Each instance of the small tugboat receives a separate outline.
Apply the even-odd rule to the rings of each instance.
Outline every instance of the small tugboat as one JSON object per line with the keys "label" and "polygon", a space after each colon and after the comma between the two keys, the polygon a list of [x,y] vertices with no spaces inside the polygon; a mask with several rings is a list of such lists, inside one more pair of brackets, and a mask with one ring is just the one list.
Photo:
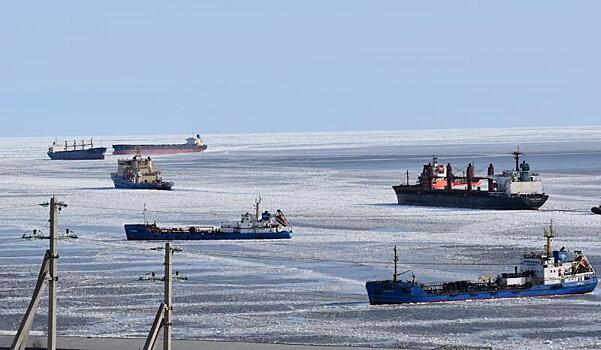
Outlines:
{"label": "small tugboat", "polygon": [[154,162],[150,157],[144,158],[138,153],[132,159],[118,160],[118,169],[116,173],[111,173],[111,177],[116,188],[123,189],[144,189],[167,190],[171,190],[174,183],[163,181],[160,175],[160,171],[154,169]]}
{"label": "small tugboat", "polygon": [[[414,205],[440,207],[450,207],[507,210],[536,210],[545,203],[548,197],[543,191],[542,182],[537,174],[531,173],[529,164],[524,161],[520,163],[521,153],[518,148],[513,154],[515,161],[515,170],[505,170],[500,174],[495,175],[493,163],[488,166],[487,176],[480,177],[475,175],[474,167],[470,162],[464,176],[454,174],[450,162],[446,165],[437,163],[437,158],[433,156],[433,161],[425,165],[416,185],[410,185],[407,177],[407,184],[393,186],[399,205]],[[487,183],[487,189],[481,190],[482,184]]]}
{"label": "small tugboat", "polygon": [[134,154],[140,151],[146,154],[169,154],[184,153],[201,152],[207,149],[207,146],[201,138],[199,134],[197,135],[186,139],[186,143],[182,144],[117,144],[113,145],[113,155]]}
{"label": "small tugboat", "polygon": [[99,160],[104,159],[104,155],[107,149],[104,147],[94,147],[93,139],[92,138],[88,144],[83,140],[78,144],[74,139],[73,144],[70,144],[66,141],[60,143],[55,140],[49,148],[47,154],[51,160]]}
{"label": "small tugboat", "polygon": [[412,271],[407,271],[397,274],[397,264],[398,260],[395,247],[393,280],[370,281],[365,284],[371,305],[386,304],[419,303],[484,299],[490,299],[579,294],[589,293],[595,289],[598,281],[595,271],[581,251],[568,252],[563,247],[559,250],[552,251],[552,240],[555,235],[552,225],[544,230],[546,241],[544,252],[532,253],[523,256],[519,270],[516,265],[514,273],[503,273],[495,279],[491,277],[481,277],[479,282],[465,281],[456,281],[439,284],[424,284],[416,283],[414,274],[412,280],[397,280],[398,276]]}
{"label": "small tugboat", "polygon": [[292,236],[292,230],[288,220],[281,210],[277,210],[275,216],[266,211],[260,214],[260,204],[261,200],[259,197],[255,202],[255,214],[246,213],[242,215],[240,221],[234,224],[216,226],[200,226],[178,227],[166,228],[158,227],[156,223],[147,223],[146,208],[144,210],[144,224],[124,224],[126,235],[128,240],[235,240],[258,239],[290,239]]}

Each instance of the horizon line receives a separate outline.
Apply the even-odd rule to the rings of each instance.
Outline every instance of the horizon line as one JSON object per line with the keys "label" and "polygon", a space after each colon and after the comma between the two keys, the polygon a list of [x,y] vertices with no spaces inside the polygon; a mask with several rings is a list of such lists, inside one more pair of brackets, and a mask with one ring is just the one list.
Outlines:
{"label": "horizon line", "polygon": [[106,134],[97,134],[94,136],[70,135],[57,135],[51,136],[47,134],[43,135],[0,135],[0,139],[25,138],[64,138],[68,139],[73,138],[78,139],[83,137],[84,139],[111,136],[171,136],[194,135],[199,134],[201,138],[205,135],[261,135],[284,134],[321,134],[328,133],[347,134],[367,132],[400,132],[405,131],[409,132],[422,131],[449,131],[453,130],[457,131],[466,130],[526,130],[549,129],[576,129],[587,128],[600,129],[601,125],[574,125],[570,126],[521,126],[499,127],[473,127],[451,128],[420,128],[390,129],[369,129],[347,130],[334,130],[290,131],[274,131],[252,132],[222,132],[218,131],[202,133],[197,131],[186,133],[138,133],[128,134],[124,133]]}

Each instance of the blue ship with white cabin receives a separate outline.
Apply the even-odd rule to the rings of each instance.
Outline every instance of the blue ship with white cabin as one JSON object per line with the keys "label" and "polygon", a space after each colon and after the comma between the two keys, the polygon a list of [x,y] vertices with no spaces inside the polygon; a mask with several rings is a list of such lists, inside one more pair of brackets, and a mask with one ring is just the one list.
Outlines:
{"label": "blue ship with white cabin", "polygon": [[439,284],[423,284],[415,282],[415,276],[410,280],[398,280],[398,276],[412,271],[408,270],[397,275],[397,264],[398,260],[395,247],[394,265],[395,269],[392,280],[377,281],[370,281],[365,284],[371,305],[388,304],[419,303],[509,298],[551,296],[571,294],[582,294],[591,292],[596,288],[598,281],[595,271],[581,251],[570,252],[563,249],[552,251],[552,240],[555,235],[551,224],[545,231],[546,242],[544,252],[532,253],[523,256],[519,269],[516,267],[514,273],[503,273],[495,279],[482,277],[478,282],[466,281],[456,281]]}
{"label": "blue ship with white cabin", "polygon": [[219,226],[198,226],[176,227],[160,227],[155,223],[148,223],[146,217],[146,208],[144,212],[144,224],[124,224],[126,235],[128,240],[225,240],[290,239],[292,236],[292,229],[288,220],[282,211],[278,209],[275,215],[273,215],[267,211],[259,214],[260,198],[255,201],[255,214],[246,213],[242,215],[240,221],[232,224],[226,224]]}

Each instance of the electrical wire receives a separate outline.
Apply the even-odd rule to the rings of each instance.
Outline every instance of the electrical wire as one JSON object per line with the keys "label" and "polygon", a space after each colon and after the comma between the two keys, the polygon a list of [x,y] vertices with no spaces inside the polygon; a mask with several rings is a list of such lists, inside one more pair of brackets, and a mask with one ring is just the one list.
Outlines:
{"label": "electrical wire", "polygon": [[[310,263],[328,263],[347,264],[359,266],[387,266],[393,264],[388,261],[363,261],[340,259],[321,258],[317,257],[293,256],[286,255],[282,256],[241,253],[209,252],[201,251],[183,250],[186,254],[194,256],[199,256],[218,257],[235,259],[268,260],[294,261]],[[113,248],[119,246],[126,250],[131,251],[132,246],[120,246],[126,240],[88,238],[79,236],[76,240],[68,240],[73,243],[80,241],[87,242],[95,245],[110,246]],[[437,266],[512,266],[515,264],[500,263],[462,262],[429,262],[428,265]],[[399,261],[399,265],[416,266],[423,266],[424,262],[408,261]],[[86,230],[78,230],[79,233],[95,234],[97,232],[93,232]],[[141,247],[136,250],[143,251],[151,250],[146,247]],[[11,243],[23,240],[19,238],[10,239]]]}

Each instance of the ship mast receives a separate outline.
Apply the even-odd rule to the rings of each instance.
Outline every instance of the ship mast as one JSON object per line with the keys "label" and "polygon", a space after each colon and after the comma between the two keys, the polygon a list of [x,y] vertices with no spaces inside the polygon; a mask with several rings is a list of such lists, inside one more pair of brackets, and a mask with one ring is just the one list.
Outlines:
{"label": "ship mast", "polygon": [[549,227],[544,229],[544,235],[546,239],[545,250],[546,255],[547,259],[551,256],[552,250],[552,240],[555,236],[555,233],[553,229],[553,221],[551,220]]}
{"label": "ship mast", "polygon": [[255,199],[255,206],[254,204],[255,210],[255,214],[256,214],[255,218],[258,223],[259,221],[259,213],[260,209],[261,197],[260,196],[256,198]]}
{"label": "ship mast", "polygon": [[520,156],[524,154],[520,152],[519,147],[518,145],[517,148],[512,154],[514,155],[515,163],[515,171],[519,171],[519,164]]}
{"label": "ship mast", "polygon": [[147,217],[147,211],[146,204],[144,204],[143,214],[144,216],[144,225],[146,226],[148,224]]}
{"label": "ship mast", "polygon": [[393,259],[394,263],[394,267],[393,282],[397,282],[397,270],[398,258],[397,251],[397,247],[395,244],[394,249],[394,257]]}

